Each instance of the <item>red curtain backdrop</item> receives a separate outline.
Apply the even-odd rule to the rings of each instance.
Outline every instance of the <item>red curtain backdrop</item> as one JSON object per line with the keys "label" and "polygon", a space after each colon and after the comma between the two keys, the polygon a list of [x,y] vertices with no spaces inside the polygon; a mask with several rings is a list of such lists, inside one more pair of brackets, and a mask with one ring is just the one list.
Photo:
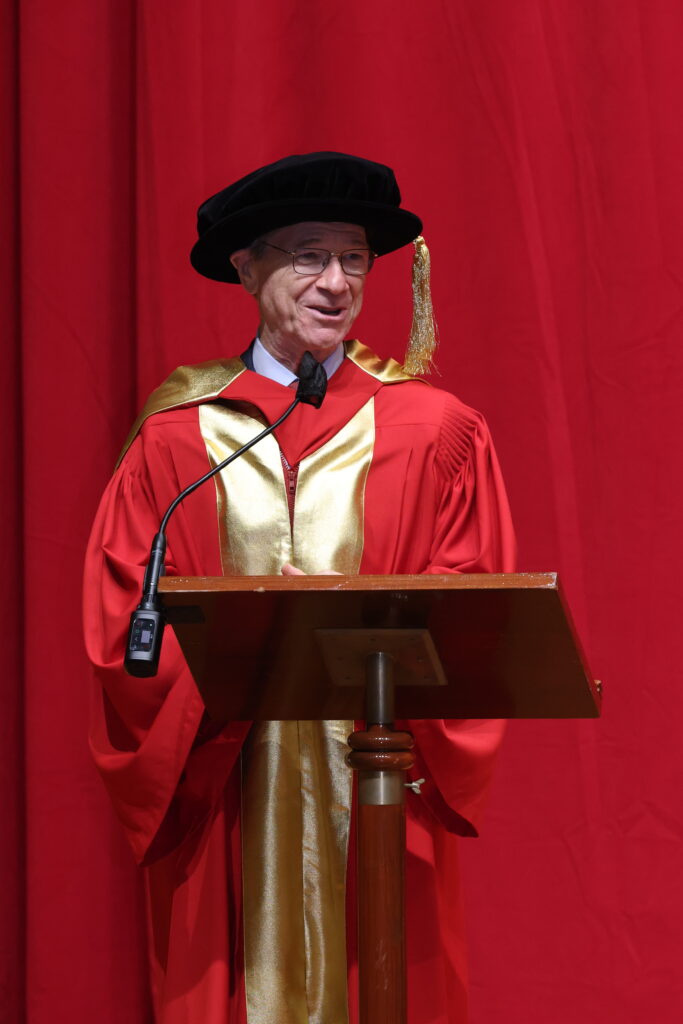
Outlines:
{"label": "red curtain backdrop", "polygon": [[[139,879],[87,756],[88,675],[80,632],[80,578],[83,549],[94,509],[134,413],[150,390],[176,365],[240,352],[252,335],[255,315],[247,295],[197,277],[187,263],[198,201],[251,168],[292,152],[337,148],[388,163],[397,169],[406,206],[422,214],[433,260],[433,293],[441,331],[440,382],[486,414],[496,439],[518,527],[522,568],[559,570],[595,674],[605,680],[604,716],[600,722],[517,722],[510,727],[482,839],[462,843],[471,958],[472,1024],[679,1024],[682,1017],[683,821],[679,723],[683,710],[681,663],[683,324],[683,8],[679,0],[359,0],[333,5],[303,0],[2,0],[0,78],[2,119],[0,289],[5,357],[0,386],[3,554],[1,707],[0,1018],[4,1024],[140,1024],[149,1018]],[[379,260],[356,334],[383,353],[402,354],[409,323],[409,252]]]}

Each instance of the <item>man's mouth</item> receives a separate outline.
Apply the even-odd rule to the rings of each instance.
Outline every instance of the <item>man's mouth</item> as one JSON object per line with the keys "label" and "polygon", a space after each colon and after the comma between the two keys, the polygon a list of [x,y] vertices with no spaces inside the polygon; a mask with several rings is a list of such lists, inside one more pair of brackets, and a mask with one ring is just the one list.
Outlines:
{"label": "man's mouth", "polygon": [[325,317],[335,318],[340,316],[345,311],[343,307],[317,307],[311,306],[309,308]]}

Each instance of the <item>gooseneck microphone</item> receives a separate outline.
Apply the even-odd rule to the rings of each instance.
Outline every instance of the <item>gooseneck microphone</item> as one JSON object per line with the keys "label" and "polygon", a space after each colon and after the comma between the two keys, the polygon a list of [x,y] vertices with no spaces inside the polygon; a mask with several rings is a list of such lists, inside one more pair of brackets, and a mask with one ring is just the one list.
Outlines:
{"label": "gooseneck microphone", "polygon": [[324,398],[327,386],[327,376],[321,364],[308,351],[303,354],[299,369],[299,381],[294,401],[276,421],[181,492],[168,507],[161,521],[159,529],[152,542],[150,557],[144,575],[141,601],[131,616],[124,665],[130,675],[143,678],[156,675],[162,643],[165,620],[163,606],[158,591],[159,579],[163,572],[166,549],[166,530],[169,519],[176,508],[186,497],[280,426],[300,403],[320,408]]}

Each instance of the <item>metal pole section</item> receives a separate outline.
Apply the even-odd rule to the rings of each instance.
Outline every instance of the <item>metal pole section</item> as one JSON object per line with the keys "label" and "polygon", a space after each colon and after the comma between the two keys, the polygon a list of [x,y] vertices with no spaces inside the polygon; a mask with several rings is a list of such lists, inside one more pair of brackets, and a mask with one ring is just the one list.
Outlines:
{"label": "metal pole section", "polygon": [[366,719],[368,725],[378,724],[385,725],[392,725],[394,717],[394,683],[393,658],[384,652],[374,652],[368,655],[366,666]]}
{"label": "metal pole section", "polygon": [[[367,729],[377,725],[385,727],[384,739],[388,740],[393,725],[394,707],[394,669],[393,658],[384,652],[374,652],[368,656],[366,663],[366,711]],[[405,801],[404,771],[392,770],[395,766],[386,764],[374,770],[363,770],[358,773],[358,796],[360,805],[403,805]],[[380,742],[381,732],[376,739]]]}

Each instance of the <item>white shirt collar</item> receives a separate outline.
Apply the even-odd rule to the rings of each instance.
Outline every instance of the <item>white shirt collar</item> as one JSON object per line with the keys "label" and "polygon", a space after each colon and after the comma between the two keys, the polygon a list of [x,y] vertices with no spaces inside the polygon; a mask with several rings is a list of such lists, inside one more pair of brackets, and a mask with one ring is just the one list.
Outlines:
{"label": "white shirt collar", "polygon": [[[258,335],[255,340],[252,356],[255,372],[285,386],[289,386],[292,382],[298,379],[294,373],[276,359],[263,345]],[[344,356],[344,347],[342,342],[322,363],[329,380],[342,363]]]}

